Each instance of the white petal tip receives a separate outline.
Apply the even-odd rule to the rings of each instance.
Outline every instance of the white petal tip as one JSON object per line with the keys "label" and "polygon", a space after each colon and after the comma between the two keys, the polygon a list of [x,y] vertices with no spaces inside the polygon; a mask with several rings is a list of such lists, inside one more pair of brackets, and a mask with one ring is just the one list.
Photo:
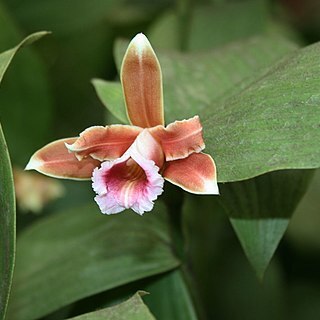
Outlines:
{"label": "white petal tip", "polygon": [[26,166],[24,170],[37,170],[37,167],[38,169],[41,165],[41,162],[35,159],[32,159],[32,157]]}
{"label": "white petal tip", "polygon": [[143,53],[144,52],[151,49],[153,51],[150,43],[146,36],[142,33],[139,33],[132,39],[129,45],[128,49],[131,47],[133,47],[138,55],[139,56],[141,56]]}
{"label": "white petal tip", "polygon": [[142,33],[138,33],[132,40],[131,43],[136,45],[138,47],[144,46],[147,42],[149,45],[149,42],[146,36]]}
{"label": "white petal tip", "polygon": [[214,182],[212,181],[207,181],[205,182],[204,191],[205,189],[205,194],[218,195],[219,195],[219,190],[218,185],[215,180]]}

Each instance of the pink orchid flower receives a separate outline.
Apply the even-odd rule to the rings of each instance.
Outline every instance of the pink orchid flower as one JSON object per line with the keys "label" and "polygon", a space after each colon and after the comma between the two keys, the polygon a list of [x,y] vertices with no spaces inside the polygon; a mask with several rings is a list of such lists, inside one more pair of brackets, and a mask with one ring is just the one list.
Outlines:
{"label": "pink orchid flower", "polygon": [[153,209],[154,201],[163,191],[164,179],[191,193],[198,194],[218,194],[215,163],[210,155],[201,152],[205,147],[202,135],[202,127],[198,115],[188,120],[176,121],[164,127],[162,80],[162,75],[158,60],[147,38],[142,34],[138,34],[130,43],[123,60],[121,71],[121,79],[128,117],[131,125],[92,126],[85,130],[76,138],[68,138],[55,141],[38,150],[31,158],[25,170],[33,169],[52,177],[83,180],[92,178],[93,189],[97,194],[95,199],[102,213],[109,214],[117,213],[129,208],[140,214]]}

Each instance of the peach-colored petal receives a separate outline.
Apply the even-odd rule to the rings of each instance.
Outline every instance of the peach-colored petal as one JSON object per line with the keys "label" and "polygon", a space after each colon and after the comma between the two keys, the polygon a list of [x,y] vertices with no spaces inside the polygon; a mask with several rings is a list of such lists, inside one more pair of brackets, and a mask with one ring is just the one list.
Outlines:
{"label": "peach-colored petal", "polygon": [[121,157],[134,141],[138,135],[143,130],[140,128],[135,126],[121,125],[111,125],[106,127],[100,126],[92,126],[83,131],[73,144],[66,144],[66,146],[71,152],[75,152],[76,157],[80,160],[89,156],[100,161],[115,159]]}
{"label": "peach-colored petal", "polygon": [[144,128],[160,125],[164,125],[163,104],[162,81],[162,77],[160,65],[156,56],[147,38],[141,33],[140,33],[131,41],[124,57],[121,69],[121,79],[127,110],[128,118],[132,124]]}
{"label": "peach-colored petal", "polygon": [[202,126],[199,118],[200,117],[196,116],[188,120],[176,121],[170,124],[165,128],[162,126],[158,126],[149,129],[151,134],[159,141],[162,147],[163,151],[165,155],[166,161],[176,160],[185,158],[194,152],[198,153],[202,151],[205,147],[202,135]]}
{"label": "peach-colored petal", "polygon": [[143,158],[151,160],[160,168],[162,168],[164,161],[164,155],[161,146],[157,140],[151,135],[148,129],[144,129],[139,135],[127,152],[135,161],[139,162],[139,159]]}
{"label": "peach-colored petal", "polygon": [[164,180],[159,173],[159,167],[154,163],[159,161],[156,149],[159,147],[156,140],[152,138],[148,131],[144,130],[138,137],[134,143],[122,157],[116,160],[103,162],[100,169],[95,169],[92,176],[93,188],[97,195],[95,199],[102,213],[109,214],[117,213],[129,208],[140,214],[152,210],[154,204],[153,202],[163,191],[163,186]]}
{"label": "peach-colored petal", "polygon": [[67,138],[55,141],[45,146],[36,152],[31,158],[25,169],[29,171],[33,169],[48,176],[59,178],[62,178],[78,180],[88,180],[91,178],[93,170],[100,165],[100,161],[91,158],[87,158],[80,161],[76,158],[74,153],[70,153],[64,144],[71,144],[75,142],[77,138]]}
{"label": "peach-colored petal", "polygon": [[170,182],[174,184],[191,193],[200,194],[219,194],[216,175],[216,167],[214,161],[210,155],[202,153],[193,153],[188,157],[183,159],[167,162],[165,169],[163,173],[163,177]]}

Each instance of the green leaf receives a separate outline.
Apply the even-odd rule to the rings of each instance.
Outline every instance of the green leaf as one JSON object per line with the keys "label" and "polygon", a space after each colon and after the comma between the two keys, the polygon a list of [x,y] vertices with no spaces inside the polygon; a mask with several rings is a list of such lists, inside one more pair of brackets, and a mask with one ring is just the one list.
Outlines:
{"label": "green leaf", "polygon": [[[206,112],[213,109],[214,101],[231,96],[241,91],[256,78],[265,74],[268,70],[269,65],[275,62],[294,49],[295,45],[278,37],[257,37],[229,45],[209,52],[194,54],[184,54],[173,52],[156,51],[161,64],[163,74],[165,115],[167,123]],[[94,85],[102,102],[112,114],[124,122],[127,118],[123,98],[120,94],[121,90],[121,84],[94,80]],[[115,56],[119,70],[121,62],[128,43],[121,41],[116,44]],[[270,47],[275,48],[270,51]]]}
{"label": "green leaf", "polygon": [[239,94],[218,105],[203,122],[206,151],[214,156],[217,164],[219,180],[227,182],[246,179],[266,172],[284,169],[318,168],[320,164],[320,104],[319,83],[320,63],[319,59],[320,43],[298,50],[286,60],[278,64],[263,77],[250,85]]}
{"label": "green leaf", "polygon": [[8,302],[12,280],[15,256],[15,200],[13,180],[10,160],[6,143],[3,134],[1,126],[0,127],[0,205],[0,280],[0,319],[4,319]]}
{"label": "green leaf", "polygon": [[145,289],[151,294],[145,297],[145,301],[148,306],[157,319],[193,320],[197,319],[196,313],[189,293],[182,275],[181,270],[176,270],[160,276],[154,281],[147,285]]}
{"label": "green leaf", "polygon": [[0,83],[2,80],[3,76],[11,62],[14,56],[17,52],[20,49],[24,46],[31,44],[46,35],[50,33],[46,31],[42,31],[42,32],[33,33],[27,37],[16,46],[15,47],[0,54]]}
{"label": "green leaf", "polygon": [[33,225],[18,238],[16,271],[12,293],[12,298],[9,308],[9,315],[16,320],[25,320],[38,318],[80,299],[140,279],[172,269],[178,266],[179,262],[171,251],[170,237],[164,207],[159,201],[152,213],[146,214],[143,218],[130,212],[112,216],[102,216],[96,205],[92,205],[55,214]]}
{"label": "green leaf", "polygon": [[116,82],[106,81],[99,79],[93,79],[92,82],[93,85],[99,98],[104,104],[121,123],[129,123],[126,112],[125,104],[123,96],[122,88],[121,84]]}
{"label": "green leaf", "polygon": [[133,297],[126,301],[118,305],[100,310],[82,315],[69,319],[78,320],[98,320],[102,319],[119,320],[155,320],[154,316],[150,312],[143,302],[141,297],[147,293],[139,290]]}
{"label": "green leaf", "polygon": [[[227,2],[217,4],[197,5],[193,7],[191,18],[188,25],[189,29],[188,36],[185,40],[188,52],[193,51],[205,50],[220,46],[232,41],[246,38],[255,35],[263,33],[267,25],[267,6],[265,0],[245,0],[247,1]],[[174,49],[179,50],[179,17],[175,12],[171,11],[166,13],[152,25],[148,33],[149,39],[154,46],[160,48]]]}
{"label": "green leaf", "polygon": [[[11,165],[8,151],[1,125],[0,127],[0,209],[1,210],[0,217],[0,280],[0,319],[4,319],[8,302],[12,279],[13,273],[15,254],[15,199],[13,181]],[[39,39],[47,33],[45,32],[39,32],[31,35],[26,38],[15,47],[0,54],[0,83],[15,54],[16,54],[19,49]]]}
{"label": "green leaf", "polygon": [[214,319],[233,320],[237,319],[256,320],[267,320],[271,319],[278,320],[286,319],[285,307],[287,287],[283,280],[283,267],[277,263],[277,258],[273,260],[266,273],[263,285],[257,278],[243,253],[222,206],[219,197],[211,196],[197,196],[186,194],[183,210],[183,220],[185,224],[186,234],[186,240],[188,244],[188,265],[194,277],[197,288],[206,315],[205,319]]}
{"label": "green leaf", "polygon": [[259,278],[262,278],[267,267],[287,227],[292,214],[300,200],[306,191],[314,171],[310,170],[293,171],[289,170],[269,173],[249,180],[221,185],[221,196],[219,200],[227,213],[243,248],[249,260],[256,272]]}

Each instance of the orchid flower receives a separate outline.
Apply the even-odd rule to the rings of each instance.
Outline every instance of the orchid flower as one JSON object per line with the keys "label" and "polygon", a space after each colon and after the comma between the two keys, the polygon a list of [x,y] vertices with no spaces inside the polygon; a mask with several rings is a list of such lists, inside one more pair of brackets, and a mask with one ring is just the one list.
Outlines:
{"label": "orchid flower", "polygon": [[202,152],[205,146],[202,135],[202,126],[198,116],[185,120],[173,122],[165,127],[163,109],[162,75],[159,62],[147,38],[142,34],[137,34],[128,47],[122,63],[121,72],[121,80],[126,106],[127,114],[131,125],[92,126],[83,131],[78,137],[58,140],[51,143],[36,152],[31,158],[25,170],[34,169],[48,176],[80,180],[92,179],[92,185],[96,194],[95,200],[104,214],[114,214],[129,208],[140,214],[153,209],[154,201],[163,191],[164,179],[191,193],[198,194],[218,194],[215,164],[211,156]]}

